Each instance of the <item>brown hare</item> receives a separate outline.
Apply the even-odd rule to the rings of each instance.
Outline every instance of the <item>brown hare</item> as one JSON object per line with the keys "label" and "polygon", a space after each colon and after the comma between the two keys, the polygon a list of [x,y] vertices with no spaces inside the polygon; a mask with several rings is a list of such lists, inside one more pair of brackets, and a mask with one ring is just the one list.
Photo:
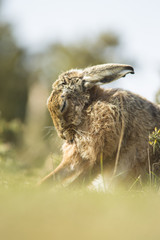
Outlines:
{"label": "brown hare", "polygon": [[48,108],[52,118],[55,127],[59,136],[65,140],[63,147],[63,157],[62,161],[58,167],[41,181],[41,183],[53,177],[62,183],[67,184],[74,182],[90,182],[97,174],[101,173],[103,165],[103,172],[107,174],[111,177],[120,175],[120,180],[127,182],[134,181],[140,175],[142,179],[146,179],[149,168],[160,160],[160,152],[153,154],[152,148],[148,144],[149,134],[153,131],[155,127],[160,128],[160,107],[141,97],[128,91],[120,89],[103,89],[98,85],[108,83],[124,76],[129,73],[133,74],[134,70],[131,66],[120,64],[103,64],[79,70],[74,69],[61,74],[58,79],[53,84],[53,90],[47,102]]}

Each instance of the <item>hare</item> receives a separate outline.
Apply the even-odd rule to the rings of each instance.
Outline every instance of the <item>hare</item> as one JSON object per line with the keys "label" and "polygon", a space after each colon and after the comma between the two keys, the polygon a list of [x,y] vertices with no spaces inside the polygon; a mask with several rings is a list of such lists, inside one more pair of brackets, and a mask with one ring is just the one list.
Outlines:
{"label": "hare", "polygon": [[58,167],[41,181],[41,183],[53,177],[62,183],[67,184],[75,182],[88,182],[101,172],[103,167],[103,172],[107,174],[111,178],[120,175],[122,182],[130,182],[140,176],[145,179],[151,165],[160,161],[160,152],[153,154],[152,148],[148,144],[149,134],[153,131],[155,127],[160,128],[160,107],[141,97],[128,91],[120,89],[102,89],[100,85],[111,82],[122,77],[129,73],[133,74],[134,70],[131,66],[122,64],[102,64],[78,70],[74,69],[61,74],[58,79],[53,84],[53,90],[47,102],[48,108],[58,135],[65,140],[63,147],[63,157],[62,161]]}

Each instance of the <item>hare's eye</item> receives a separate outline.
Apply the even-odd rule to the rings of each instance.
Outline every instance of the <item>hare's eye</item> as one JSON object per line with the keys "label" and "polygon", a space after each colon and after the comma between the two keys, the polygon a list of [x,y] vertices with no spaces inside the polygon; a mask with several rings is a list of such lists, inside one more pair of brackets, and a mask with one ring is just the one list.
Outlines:
{"label": "hare's eye", "polygon": [[65,100],[63,101],[62,102],[62,103],[60,107],[61,114],[63,112],[64,112],[65,109],[67,104],[66,105],[66,100]]}

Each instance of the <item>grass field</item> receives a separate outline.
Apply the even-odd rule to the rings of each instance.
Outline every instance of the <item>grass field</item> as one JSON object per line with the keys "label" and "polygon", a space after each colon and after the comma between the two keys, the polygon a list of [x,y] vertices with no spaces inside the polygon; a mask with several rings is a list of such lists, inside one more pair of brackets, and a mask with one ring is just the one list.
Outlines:
{"label": "grass field", "polygon": [[37,174],[27,175],[26,172],[16,170],[11,172],[1,170],[0,179],[0,240],[21,240],[36,239],[40,240],[61,239],[124,239],[135,240],[139,239],[144,240],[160,240],[160,196],[159,191],[146,186],[144,189],[128,191],[102,192],[90,191],[86,188],[80,189],[76,189],[58,188],[54,186],[37,187]]}
{"label": "grass field", "polygon": [[[43,149],[34,145],[33,151],[23,151],[23,153],[13,149],[7,144],[0,144],[0,240],[51,240],[63,239],[84,240],[92,239],[99,240],[103,239],[116,240],[160,240],[160,192],[155,181],[152,187],[150,182],[145,186],[136,187],[136,183],[127,190],[117,189],[113,191],[90,191],[87,187],[70,189],[53,185],[37,187],[37,183],[46,173],[46,163],[38,167],[30,159],[35,158],[39,160],[40,157],[44,158],[42,153]],[[53,159],[56,165],[61,159],[60,154],[54,154]],[[30,163],[27,165],[19,164],[17,159],[25,160]],[[36,147],[38,155],[33,155]],[[54,147],[51,143],[52,149],[56,149],[59,147]],[[45,150],[49,155],[49,149]]]}

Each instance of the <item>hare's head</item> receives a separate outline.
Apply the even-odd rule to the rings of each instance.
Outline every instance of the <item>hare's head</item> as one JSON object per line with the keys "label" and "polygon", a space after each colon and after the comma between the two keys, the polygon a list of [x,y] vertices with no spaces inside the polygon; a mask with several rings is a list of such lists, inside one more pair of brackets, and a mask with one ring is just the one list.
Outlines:
{"label": "hare's head", "polygon": [[[74,133],[73,129],[77,127],[78,125],[82,124],[84,118],[83,116],[85,107],[90,103],[91,89],[96,85],[108,83],[124,76],[129,73],[135,73],[132,67],[128,65],[118,64],[102,64],[104,65],[99,65],[83,69],[84,70],[71,70],[60,75],[58,79],[54,82],[53,86],[53,90],[47,102],[49,110],[55,126],[60,137],[61,137],[69,141],[73,140]],[[68,130],[70,131],[68,135]]]}

